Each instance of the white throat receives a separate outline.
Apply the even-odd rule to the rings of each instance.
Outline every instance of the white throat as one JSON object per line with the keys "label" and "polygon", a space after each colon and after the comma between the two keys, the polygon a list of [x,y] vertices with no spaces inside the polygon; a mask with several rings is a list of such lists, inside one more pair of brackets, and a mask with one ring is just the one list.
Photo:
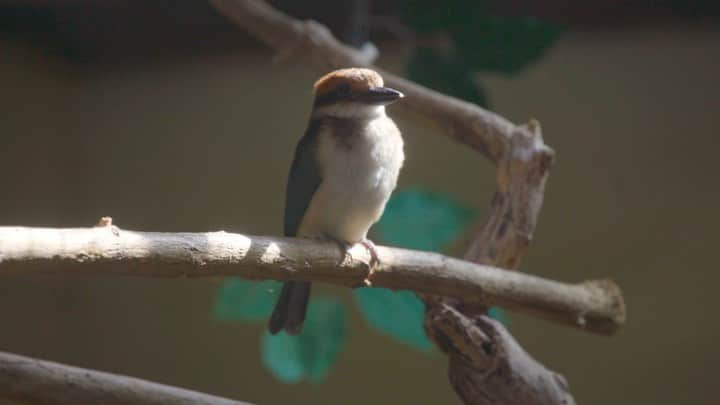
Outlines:
{"label": "white throat", "polygon": [[328,117],[365,119],[370,120],[386,116],[385,107],[384,105],[370,105],[362,103],[335,103],[329,105],[318,107],[313,111],[313,117],[316,118]]}

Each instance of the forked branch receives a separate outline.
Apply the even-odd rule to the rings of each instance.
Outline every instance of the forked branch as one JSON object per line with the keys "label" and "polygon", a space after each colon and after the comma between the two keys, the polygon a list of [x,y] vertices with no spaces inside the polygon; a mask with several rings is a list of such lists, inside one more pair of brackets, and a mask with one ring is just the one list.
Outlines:
{"label": "forked branch", "polygon": [[[502,117],[472,104],[438,93],[378,69],[389,85],[404,92],[407,97],[397,108],[427,120],[444,129],[442,133],[478,151],[497,165],[497,190],[492,202],[491,216],[479,226],[477,235],[465,255],[465,260],[511,269],[518,267],[525,250],[532,238],[542,204],[545,184],[554,158],[554,152],[544,144],[539,123],[533,120],[526,125],[515,125]],[[508,404],[570,404],[574,402],[563,377],[547,369],[524,352],[512,336],[494,323],[482,322],[488,301],[479,304],[463,299],[453,299],[424,295],[427,307],[425,325],[428,335],[450,355],[450,380],[457,393],[468,404],[485,403]],[[291,54],[306,59],[322,71],[340,67],[366,66],[371,63],[363,54],[338,42],[327,29],[312,21],[299,21],[279,12],[266,3],[258,0],[209,0],[217,9],[240,27],[286,56]],[[594,284],[612,304],[616,311],[616,327],[625,322],[625,309],[619,289],[610,280]],[[487,347],[517,348],[495,356],[485,355]],[[503,276],[512,279],[516,274],[507,272]],[[505,333],[490,333],[502,329]],[[460,332],[448,334],[451,329]]]}
{"label": "forked branch", "polygon": [[[425,327],[432,340],[450,356],[449,380],[457,393],[467,404],[574,404],[565,379],[533,359],[501,325],[483,314],[488,305],[503,306],[594,332],[610,335],[625,322],[625,309],[619,288],[609,279],[570,285],[505,270],[517,268],[534,231],[543,199],[545,183],[555,155],[544,143],[538,122],[532,121],[526,125],[515,125],[504,118],[472,104],[441,94],[376,68],[389,85],[405,93],[407,98],[395,108],[442,127],[443,133],[483,154],[497,165],[497,187],[489,218],[482,223],[463,261],[436,254],[383,247],[378,248],[381,264],[367,280],[369,254],[359,247],[351,251],[352,257],[345,261],[336,246],[309,240],[244,236],[230,233],[170,234],[125,231],[109,225],[91,229],[50,229],[11,227],[0,228],[0,274],[120,274],[140,276],[235,276],[282,280],[299,279],[359,287],[365,280],[378,286],[422,292],[427,304]],[[258,0],[209,0],[222,14],[287,58],[293,56],[306,59],[323,73],[332,68],[371,65],[372,56],[341,44],[325,27],[311,21],[299,21]],[[0,358],[0,392],[9,390],[1,383],[8,374]]]}

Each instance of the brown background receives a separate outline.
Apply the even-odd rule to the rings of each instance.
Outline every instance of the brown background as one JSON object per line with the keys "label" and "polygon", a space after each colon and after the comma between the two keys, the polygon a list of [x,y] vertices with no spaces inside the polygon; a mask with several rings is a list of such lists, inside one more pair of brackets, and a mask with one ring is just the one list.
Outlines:
{"label": "brown background", "polygon": [[[613,338],[598,337],[522,316],[513,316],[511,329],[524,347],[548,366],[565,374],[578,401],[583,404],[694,403],[711,404],[720,402],[716,366],[720,362],[716,256],[720,195],[717,169],[720,53],[720,30],[713,24],[668,24],[634,28],[575,30],[564,36],[544,60],[516,78],[482,76],[497,112],[520,123],[534,116],[542,122],[546,141],[559,156],[550,178],[537,235],[521,270],[567,282],[610,276],[623,287],[628,308],[628,325]],[[0,38],[0,225],[90,226],[102,215],[112,215],[120,227],[143,230],[176,231],[228,230],[256,234],[280,234],[285,175],[293,148],[306,122],[315,73],[297,64],[273,65],[269,51],[254,50],[177,54],[172,58],[147,56],[139,63],[74,64],[41,46],[11,37]],[[264,404],[297,403],[458,403],[446,380],[446,359],[440,355],[423,355],[374,333],[353,309],[348,342],[328,380],[321,384],[282,385],[261,367],[258,350],[262,325],[222,324],[212,321],[211,308],[219,280],[169,280],[114,278],[5,278],[0,283],[0,350],[126,374]],[[408,158],[400,186],[422,186],[446,192],[485,211],[493,186],[492,167],[472,152],[410,122],[402,121]],[[382,44],[382,65],[399,71],[405,51],[396,44]],[[348,291],[327,287],[327,293],[350,299]]]}

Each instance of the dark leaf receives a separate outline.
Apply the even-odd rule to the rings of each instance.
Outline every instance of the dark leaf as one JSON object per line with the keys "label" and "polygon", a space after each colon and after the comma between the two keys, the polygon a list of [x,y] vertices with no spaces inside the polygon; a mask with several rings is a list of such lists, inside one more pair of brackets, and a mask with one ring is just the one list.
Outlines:
{"label": "dark leaf", "polygon": [[515,74],[539,59],[544,53],[559,37],[562,31],[559,26],[539,20],[533,17],[513,18],[484,17],[478,19],[475,23],[456,28],[450,31],[455,41],[460,58],[474,71],[488,71],[509,74]]}
{"label": "dark leaf", "polygon": [[446,53],[430,48],[422,47],[416,49],[408,62],[407,71],[409,78],[435,90],[454,96],[487,108],[489,103],[486,95],[474,77],[474,73],[465,63],[458,59],[454,53]]}
{"label": "dark leaf", "polygon": [[472,23],[486,14],[485,2],[476,0],[447,0],[443,1],[427,0],[402,0],[400,4],[401,15],[404,22],[416,31],[420,33],[431,33],[437,31],[450,30],[474,24]]}
{"label": "dark leaf", "polygon": [[429,48],[417,48],[408,62],[407,73],[409,78],[432,89],[457,97],[483,107],[488,107],[488,99],[480,85],[475,79],[474,74],[466,65],[452,54],[448,54]]}

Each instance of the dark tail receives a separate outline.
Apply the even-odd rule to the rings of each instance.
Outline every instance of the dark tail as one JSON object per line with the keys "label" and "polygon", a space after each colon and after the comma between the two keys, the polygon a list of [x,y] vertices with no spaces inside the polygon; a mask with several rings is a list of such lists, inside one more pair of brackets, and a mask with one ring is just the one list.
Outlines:
{"label": "dark tail", "polygon": [[284,283],[283,287],[269,322],[268,329],[271,334],[275,334],[284,329],[288,334],[295,335],[300,333],[305,318],[311,290],[311,283],[307,282],[292,281]]}

